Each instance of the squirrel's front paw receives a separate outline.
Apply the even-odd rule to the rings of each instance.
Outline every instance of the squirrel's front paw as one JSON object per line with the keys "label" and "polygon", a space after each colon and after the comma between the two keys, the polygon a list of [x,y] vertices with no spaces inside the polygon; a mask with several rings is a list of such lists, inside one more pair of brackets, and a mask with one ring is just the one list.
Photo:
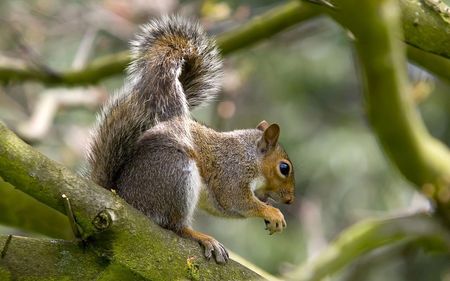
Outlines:
{"label": "squirrel's front paw", "polygon": [[205,257],[209,260],[213,254],[215,259],[217,263],[222,264],[226,263],[229,259],[229,255],[225,247],[219,242],[213,238],[212,237],[208,237],[201,240],[198,242],[203,246],[204,250],[204,253]]}
{"label": "squirrel's front paw", "polygon": [[275,208],[271,208],[264,220],[266,225],[266,230],[269,230],[269,234],[271,235],[276,232],[281,232],[287,225],[283,215],[280,210],[279,210]]}

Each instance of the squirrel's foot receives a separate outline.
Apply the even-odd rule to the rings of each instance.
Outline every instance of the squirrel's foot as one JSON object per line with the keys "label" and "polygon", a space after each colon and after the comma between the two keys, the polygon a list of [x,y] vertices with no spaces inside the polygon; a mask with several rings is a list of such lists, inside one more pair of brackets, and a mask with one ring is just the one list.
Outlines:
{"label": "squirrel's foot", "polygon": [[219,242],[215,239],[211,237],[198,241],[202,246],[204,249],[204,253],[205,257],[209,260],[212,256],[214,253],[214,257],[217,263],[222,264],[226,263],[229,259],[229,255],[225,247]]}
{"label": "squirrel's foot", "polygon": [[182,236],[195,240],[201,244],[204,249],[204,256],[209,260],[214,254],[215,261],[220,264],[225,264],[229,259],[229,255],[226,249],[222,244],[212,237],[210,236],[194,230],[190,228],[184,228],[181,232]]}
{"label": "squirrel's foot", "polygon": [[272,207],[265,212],[265,216],[264,219],[266,226],[266,230],[269,230],[269,234],[271,235],[276,232],[281,232],[287,225],[283,215],[280,210]]}

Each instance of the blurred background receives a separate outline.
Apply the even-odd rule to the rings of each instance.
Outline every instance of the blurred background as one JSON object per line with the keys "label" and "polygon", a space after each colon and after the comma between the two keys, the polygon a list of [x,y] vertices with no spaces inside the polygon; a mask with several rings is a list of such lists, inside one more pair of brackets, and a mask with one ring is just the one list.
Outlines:
{"label": "blurred background", "polygon": [[[212,217],[199,212],[195,220],[196,228],[212,235],[233,251],[271,273],[280,275],[316,255],[345,228],[365,218],[410,213],[431,208],[426,200],[405,181],[383,154],[366,122],[359,78],[350,39],[347,32],[328,18],[321,17],[296,26],[258,45],[236,52],[225,58],[225,74],[222,92],[215,103],[194,112],[195,117],[217,130],[227,130],[254,127],[262,120],[279,123],[281,127],[281,140],[294,164],[297,183],[296,190],[297,200],[293,205],[280,206],[287,219],[288,227],[283,233],[269,236],[264,229],[264,222],[258,219],[232,220]],[[52,0],[0,0],[0,59],[20,58],[48,70],[80,69],[95,58],[127,49],[129,41],[141,23],[161,14],[174,13],[198,18],[210,34],[218,34],[244,23],[254,16],[286,2],[278,0],[219,1],[135,0],[72,1]],[[90,87],[50,87],[34,82],[5,84],[0,86],[0,118],[22,138],[49,157],[77,171],[83,169],[90,129],[93,125],[101,104],[123,84],[124,75],[116,75]],[[407,245],[400,244],[365,256],[335,276],[332,280],[450,280],[450,256],[425,253]],[[414,97],[431,133],[450,146],[450,106],[449,85],[411,65],[410,70],[413,85],[421,94]],[[6,225],[0,226],[0,233],[11,234],[35,235]]]}

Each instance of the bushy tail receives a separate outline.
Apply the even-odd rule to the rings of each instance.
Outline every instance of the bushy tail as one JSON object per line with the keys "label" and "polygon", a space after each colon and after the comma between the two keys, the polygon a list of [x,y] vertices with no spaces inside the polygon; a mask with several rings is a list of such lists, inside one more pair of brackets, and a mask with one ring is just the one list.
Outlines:
{"label": "bushy tail", "polygon": [[100,115],[97,127],[93,134],[91,146],[88,156],[90,167],[90,178],[98,184],[106,188],[113,188],[123,166],[133,155],[137,141],[143,132],[154,126],[158,122],[164,121],[179,116],[189,116],[189,108],[197,106],[213,97],[218,90],[221,74],[221,61],[217,50],[213,42],[209,40],[197,23],[192,23],[178,17],[165,17],[144,25],[135,40],[131,43],[132,61],[128,69],[128,75],[127,82],[120,93],[113,98],[103,109]]}

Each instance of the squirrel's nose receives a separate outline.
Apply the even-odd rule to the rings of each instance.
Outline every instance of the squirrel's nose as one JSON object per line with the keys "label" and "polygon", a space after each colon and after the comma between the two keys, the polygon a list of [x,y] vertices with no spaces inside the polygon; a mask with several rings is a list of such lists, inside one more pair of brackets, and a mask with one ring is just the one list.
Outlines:
{"label": "squirrel's nose", "polygon": [[294,200],[294,198],[292,197],[288,197],[290,198],[285,199],[284,203],[287,204],[291,204]]}

